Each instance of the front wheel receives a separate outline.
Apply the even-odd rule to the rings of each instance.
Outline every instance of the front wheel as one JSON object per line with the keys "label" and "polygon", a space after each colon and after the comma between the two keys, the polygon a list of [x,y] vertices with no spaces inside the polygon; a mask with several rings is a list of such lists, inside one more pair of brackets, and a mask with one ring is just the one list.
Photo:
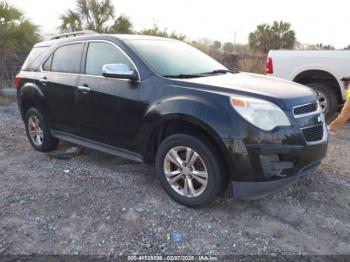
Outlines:
{"label": "front wheel", "polygon": [[191,207],[198,207],[207,205],[211,202],[224,190],[225,174],[225,170],[223,161],[220,157],[220,153],[208,138],[196,138],[192,136],[184,134],[176,134],[168,137],[161,143],[156,156],[156,173],[165,191],[176,201],[184,205]]}

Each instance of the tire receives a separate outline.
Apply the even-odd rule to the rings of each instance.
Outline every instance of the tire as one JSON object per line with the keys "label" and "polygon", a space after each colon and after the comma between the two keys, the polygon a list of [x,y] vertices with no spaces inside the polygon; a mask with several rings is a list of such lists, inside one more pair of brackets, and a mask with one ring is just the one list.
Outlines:
{"label": "tire", "polygon": [[336,112],[338,108],[338,100],[335,92],[329,87],[321,83],[310,83],[305,85],[313,89],[316,93],[318,97],[318,99],[323,109],[327,121],[330,121]]}
{"label": "tire", "polygon": [[33,148],[37,151],[44,152],[48,152],[53,150],[57,148],[59,140],[52,136],[47,124],[43,115],[40,111],[35,108],[31,108],[26,112],[25,119],[25,123],[26,133],[29,141]]}
{"label": "tire", "polygon": [[[226,180],[225,166],[220,153],[210,140],[204,137],[195,137],[185,134],[176,134],[168,137],[161,143],[157,151],[155,164],[156,168],[156,174],[164,189],[173,200],[184,205],[191,207],[202,207],[211,203],[219,194],[223,192]],[[169,159],[175,160],[171,156],[170,150],[172,153],[177,152],[177,156],[181,158],[182,164],[186,163],[189,165],[179,165],[173,164],[177,161],[169,161]],[[188,152],[189,156],[194,156],[192,165],[191,160],[186,162],[186,152]],[[193,189],[191,192],[190,186],[186,187],[185,180],[190,181]],[[170,183],[171,179],[178,180],[172,184]],[[177,175],[167,175],[171,172],[177,173]],[[204,177],[206,172],[207,178]],[[199,155],[197,158],[195,153]],[[188,189],[186,192],[185,187]],[[190,182],[186,182],[189,185]]]}

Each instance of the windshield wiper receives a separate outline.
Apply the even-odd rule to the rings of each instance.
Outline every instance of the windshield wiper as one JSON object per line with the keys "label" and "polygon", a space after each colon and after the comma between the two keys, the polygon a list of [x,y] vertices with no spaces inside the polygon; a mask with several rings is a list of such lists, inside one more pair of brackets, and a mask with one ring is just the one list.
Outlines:
{"label": "windshield wiper", "polygon": [[203,77],[203,75],[201,74],[180,74],[176,75],[163,75],[163,77],[170,78],[192,78]]}
{"label": "windshield wiper", "polygon": [[199,75],[211,75],[218,74],[233,73],[239,73],[239,71],[238,70],[224,69],[216,69],[218,70],[214,70],[209,72],[202,73]]}
{"label": "windshield wiper", "polygon": [[197,74],[187,74],[169,75],[165,75],[162,77],[171,78],[194,78],[203,77],[211,75],[219,74],[232,73],[239,73],[239,71],[238,70],[224,69],[218,69],[213,71]]}

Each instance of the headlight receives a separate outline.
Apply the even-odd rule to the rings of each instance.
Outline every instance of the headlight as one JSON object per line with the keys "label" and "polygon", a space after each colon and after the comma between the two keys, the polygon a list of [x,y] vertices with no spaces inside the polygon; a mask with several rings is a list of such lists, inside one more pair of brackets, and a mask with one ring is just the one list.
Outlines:
{"label": "headlight", "polygon": [[229,99],[231,100],[231,104],[236,111],[246,120],[257,127],[264,130],[269,131],[273,129],[278,126],[289,126],[291,125],[289,120],[285,113],[281,109],[281,108],[274,104],[265,100],[247,97],[239,96],[233,96]]}

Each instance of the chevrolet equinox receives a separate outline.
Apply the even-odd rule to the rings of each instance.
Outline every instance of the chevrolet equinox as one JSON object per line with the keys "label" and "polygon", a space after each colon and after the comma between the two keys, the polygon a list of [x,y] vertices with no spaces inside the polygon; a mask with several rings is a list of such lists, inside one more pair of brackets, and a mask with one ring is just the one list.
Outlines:
{"label": "chevrolet equinox", "polygon": [[36,151],[47,152],[55,149],[61,140],[140,162],[154,162],[157,176],[166,192],[177,202],[192,207],[204,206],[228,189],[238,198],[249,200],[261,198],[298,180],[317,168],[326,153],[328,136],[323,114],[314,92],[307,87],[287,81],[262,75],[244,73],[229,69],[198,50],[180,41],[157,37],[134,35],[108,35],[77,32],[56,37],[49,41],[42,42],[35,45],[23,65],[21,71],[16,77],[18,105],[24,121],[29,142]]}

